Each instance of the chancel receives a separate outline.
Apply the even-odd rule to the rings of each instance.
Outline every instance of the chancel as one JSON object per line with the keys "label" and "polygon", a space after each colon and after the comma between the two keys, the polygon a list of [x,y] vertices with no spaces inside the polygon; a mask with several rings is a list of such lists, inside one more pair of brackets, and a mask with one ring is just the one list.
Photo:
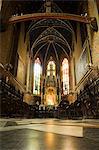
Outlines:
{"label": "chancel", "polygon": [[[76,136],[77,133],[81,137],[85,136],[87,138],[89,133],[83,126],[92,127],[92,133],[94,130],[94,124],[96,129],[99,128],[99,124],[97,124],[99,117],[99,1],[97,0],[23,0],[0,0],[0,16],[1,20],[0,25],[0,108],[1,106],[0,115],[1,118],[0,125],[8,126],[7,131],[13,130],[11,125],[21,126],[21,123],[27,129],[25,133],[29,130],[33,130],[33,134],[37,134],[41,137],[41,132],[37,133],[36,129],[43,132],[49,132],[48,136],[43,135],[44,143],[40,145],[48,143],[48,148],[36,146],[40,144],[37,144],[34,149],[37,150],[59,150],[57,149],[73,150],[83,149],[83,142],[76,142],[81,144],[79,147],[73,146],[64,148],[65,142],[59,149],[59,145],[55,146],[53,142],[57,144],[61,142],[55,142],[55,137],[57,140],[64,139],[63,135],[67,135]],[[97,148],[97,139],[92,146],[87,146],[84,150]],[[79,126],[78,133],[74,132],[72,134],[70,130],[76,130],[77,127],[69,127],[70,123],[73,126]],[[12,146],[11,148],[7,142],[8,149],[21,149],[21,147]],[[30,147],[24,147],[23,150],[28,150],[33,149]],[[6,131],[0,127],[1,135],[4,130],[6,136]],[[3,143],[2,150],[7,150]],[[50,137],[48,141],[45,140],[46,136]],[[32,124],[29,126],[25,126],[28,122]],[[81,121],[79,125],[77,125],[77,120]],[[59,138],[55,134],[62,134]],[[16,136],[20,136],[17,132]],[[54,135],[49,135],[51,132]],[[68,142],[73,141],[68,139]],[[17,119],[22,119],[22,122],[21,121]],[[92,122],[86,122],[90,120]],[[63,128],[63,131],[59,130]],[[28,136],[30,138],[30,132]]]}

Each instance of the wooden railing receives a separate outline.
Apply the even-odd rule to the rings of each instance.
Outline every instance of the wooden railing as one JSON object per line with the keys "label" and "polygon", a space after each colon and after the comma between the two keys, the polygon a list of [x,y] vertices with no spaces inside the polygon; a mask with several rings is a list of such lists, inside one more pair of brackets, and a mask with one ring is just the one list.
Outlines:
{"label": "wooden railing", "polygon": [[9,80],[7,82],[11,83],[13,85],[18,89],[23,92],[27,91],[26,90],[26,89],[25,85],[24,85],[15,78],[10,72],[11,71],[8,71],[3,67],[0,66],[0,74],[5,78],[7,79],[5,80]]}

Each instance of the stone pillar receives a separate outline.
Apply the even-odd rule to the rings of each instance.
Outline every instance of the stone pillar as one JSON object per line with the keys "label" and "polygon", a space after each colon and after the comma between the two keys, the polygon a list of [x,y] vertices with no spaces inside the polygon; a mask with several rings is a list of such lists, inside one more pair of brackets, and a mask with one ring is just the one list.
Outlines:
{"label": "stone pillar", "polygon": [[41,102],[42,106],[44,103],[44,94],[43,90],[45,90],[44,87],[44,79],[45,79],[44,75],[42,75],[41,84]]}
{"label": "stone pillar", "polygon": [[33,104],[33,95],[32,91],[33,83],[32,85],[33,79],[32,81],[33,77],[33,65],[31,55],[30,57],[28,52],[27,57],[27,61],[28,59],[27,66],[27,72],[26,85],[26,92],[24,94],[24,101],[29,104]]}
{"label": "stone pillar", "polygon": [[59,103],[61,100],[61,85],[60,76],[58,76],[59,86]]}
{"label": "stone pillar", "polygon": [[89,17],[95,17],[97,21],[98,29],[98,31],[96,32],[90,27],[88,27],[89,41],[91,45],[92,51],[92,59],[94,67],[98,66],[99,69],[99,17],[96,1],[94,0],[88,0],[88,11]]}
{"label": "stone pillar", "polygon": [[43,104],[43,79],[41,79],[41,104]]}
{"label": "stone pillar", "polygon": [[31,64],[31,59],[29,55],[28,58],[28,62],[27,71],[27,75],[26,86],[26,90],[27,92],[31,92],[30,81],[30,76]]}
{"label": "stone pillar", "polygon": [[59,99],[58,100],[59,104],[61,100],[61,91],[62,93],[61,84],[61,69],[62,65],[61,67],[61,62],[58,62],[57,67],[57,78],[58,84],[57,84],[59,89],[58,93],[59,91],[58,96]]}
{"label": "stone pillar", "polygon": [[74,68],[74,61],[73,54],[70,58],[69,65],[69,80],[70,86],[69,90],[70,88],[70,92],[74,92],[73,91],[75,87],[75,81]]}
{"label": "stone pillar", "polygon": [[31,54],[28,53],[27,56],[28,61],[27,68],[27,73],[26,86],[26,91],[30,93],[34,92],[33,91],[33,63],[32,59]]}
{"label": "stone pillar", "polygon": [[33,92],[33,65],[34,67],[33,63],[34,63],[32,59],[32,58],[31,56],[30,63],[30,90],[32,94]]}
{"label": "stone pillar", "polygon": [[72,59],[71,55],[68,62],[69,64],[69,92],[73,91],[72,90],[72,69],[71,71],[72,67]]}

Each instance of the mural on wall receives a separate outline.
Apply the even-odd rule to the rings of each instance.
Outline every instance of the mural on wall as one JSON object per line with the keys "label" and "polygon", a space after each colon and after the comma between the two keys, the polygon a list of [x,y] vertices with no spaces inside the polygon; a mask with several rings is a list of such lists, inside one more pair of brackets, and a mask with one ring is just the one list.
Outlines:
{"label": "mural on wall", "polygon": [[81,54],[76,66],[76,81],[78,85],[79,82],[86,73],[88,70],[88,48],[87,47],[85,48],[84,49]]}

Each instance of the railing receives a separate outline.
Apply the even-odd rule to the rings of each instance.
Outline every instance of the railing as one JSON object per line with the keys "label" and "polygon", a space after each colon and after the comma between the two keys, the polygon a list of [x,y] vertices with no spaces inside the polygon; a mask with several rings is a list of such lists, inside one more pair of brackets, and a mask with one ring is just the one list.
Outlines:
{"label": "railing", "polygon": [[25,85],[24,85],[15,78],[10,72],[11,71],[8,71],[4,68],[0,66],[0,73],[3,77],[7,79],[9,83],[13,85],[18,89],[23,92],[27,91],[26,90],[26,89]]}

